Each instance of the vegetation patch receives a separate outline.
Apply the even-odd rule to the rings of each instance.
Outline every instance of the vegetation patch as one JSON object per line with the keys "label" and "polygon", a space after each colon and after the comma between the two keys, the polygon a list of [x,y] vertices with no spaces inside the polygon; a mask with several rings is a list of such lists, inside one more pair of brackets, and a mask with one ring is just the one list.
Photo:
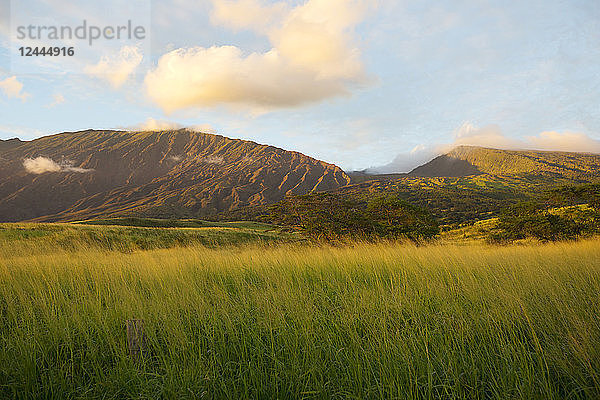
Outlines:
{"label": "vegetation patch", "polygon": [[369,199],[363,200],[332,193],[318,193],[301,196],[291,196],[270,208],[270,219],[275,223],[282,226],[298,230],[313,238],[331,240],[342,238],[387,239],[407,238],[415,240],[432,238],[440,232],[436,220],[426,211],[407,202],[392,194],[375,196]]}
{"label": "vegetation patch", "polygon": [[[30,253],[41,254],[58,251],[75,251],[81,249],[93,249],[126,252],[164,248],[195,246],[215,247],[247,245],[253,243],[268,243],[295,242],[304,239],[296,234],[284,232],[272,225],[240,222],[236,223],[208,223],[204,228],[180,228],[125,226],[102,224],[93,221],[94,225],[80,224],[0,224],[0,247],[12,248],[13,254],[19,253],[26,254]],[[188,224],[184,220],[183,225]]]}
{"label": "vegetation patch", "polygon": [[499,218],[498,231],[491,234],[490,239],[497,242],[509,241],[530,238],[545,241],[574,240],[595,235],[600,233],[600,210],[586,205],[565,207],[557,209],[550,209],[539,203],[533,202],[527,202],[518,204],[505,210]]}

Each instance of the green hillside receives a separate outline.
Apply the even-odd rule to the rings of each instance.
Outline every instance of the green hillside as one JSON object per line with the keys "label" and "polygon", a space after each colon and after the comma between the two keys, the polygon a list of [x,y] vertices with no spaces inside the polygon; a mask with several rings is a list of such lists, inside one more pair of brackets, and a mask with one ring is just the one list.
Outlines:
{"label": "green hillside", "polygon": [[600,197],[600,155],[594,154],[534,151],[510,151],[468,146],[461,146],[414,170],[407,176],[382,176],[372,175],[370,180],[363,176],[353,184],[334,191],[353,197],[369,198],[380,193],[394,193],[402,199],[431,211],[441,224],[454,226],[495,217],[503,210],[517,203],[529,200],[551,202],[556,206],[584,204]]}
{"label": "green hillside", "polygon": [[[486,174],[495,175],[512,175],[533,176],[543,175],[583,182],[598,179],[600,172],[600,158],[598,154],[517,150],[503,150],[470,146],[459,146],[453,150],[412,171],[410,175],[435,177],[454,176],[462,176]],[[465,170],[460,174],[453,170],[444,170],[442,160],[446,160],[446,167],[453,168],[460,166]]]}

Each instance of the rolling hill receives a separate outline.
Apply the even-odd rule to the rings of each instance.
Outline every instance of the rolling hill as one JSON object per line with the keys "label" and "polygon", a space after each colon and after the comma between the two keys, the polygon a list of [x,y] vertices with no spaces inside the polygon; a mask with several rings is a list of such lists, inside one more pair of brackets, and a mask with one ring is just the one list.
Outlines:
{"label": "rolling hill", "polygon": [[253,206],[277,202],[287,194],[304,194],[314,191],[333,190],[348,184],[351,180],[340,168],[298,153],[256,143],[182,129],[160,132],[88,131],[63,133],[25,142],[15,139],[0,142],[0,221],[68,221],[119,215],[139,215],[159,217],[201,217],[245,206]]}

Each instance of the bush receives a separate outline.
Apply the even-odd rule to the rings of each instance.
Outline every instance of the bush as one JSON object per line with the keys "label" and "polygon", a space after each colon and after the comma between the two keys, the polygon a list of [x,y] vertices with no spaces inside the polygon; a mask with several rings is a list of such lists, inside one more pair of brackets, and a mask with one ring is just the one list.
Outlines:
{"label": "bush", "polygon": [[439,231],[438,224],[429,213],[402,200],[392,195],[378,196],[366,201],[343,196],[339,194],[325,193],[319,193],[307,195],[287,197],[282,201],[270,208],[270,218],[272,222],[293,229],[297,229],[314,238],[330,240],[347,237],[378,238],[393,238],[406,237],[414,240],[434,237]]}
{"label": "bush", "polygon": [[600,212],[595,207],[583,206],[576,206],[563,209],[549,209],[537,202],[524,202],[508,208],[499,217],[498,232],[491,235],[492,241],[508,241],[529,238],[533,238],[543,241],[571,240],[600,233]]}

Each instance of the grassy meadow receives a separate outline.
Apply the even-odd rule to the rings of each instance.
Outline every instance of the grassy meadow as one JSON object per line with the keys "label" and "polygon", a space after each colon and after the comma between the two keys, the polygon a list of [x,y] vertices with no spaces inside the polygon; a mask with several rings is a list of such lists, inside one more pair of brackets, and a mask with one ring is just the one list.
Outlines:
{"label": "grassy meadow", "polygon": [[[600,239],[566,243],[495,246],[471,243],[435,243],[419,246],[399,242],[360,243],[332,246],[286,240],[282,233],[248,227],[205,228],[193,232],[195,240],[174,240],[163,246],[153,245],[168,236],[190,234],[186,228],[138,231],[145,228],[50,225],[2,225],[0,229],[0,398],[84,399],[157,398],[245,398],[368,399],[366,398],[600,399]],[[141,360],[132,360],[128,353],[124,321],[135,317],[145,320],[146,351]],[[126,239],[150,234],[148,242]]]}
{"label": "grassy meadow", "polygon": [[0,223],[0,248],[9,248],[12,255],[19,254],[29,255],[34,254],[43,254],[59,250],[72,251],[98,249],[126,252],[164,248],[199,246],[214,248],[226,246],[236,246],[252,243],[291,243],[304,240],[300,235],[283,232],[272,225],[252,222],[223,222],[219,223],[207,222],[202,224],[193,220],[184,220],[168,223],[150,219],[115,219],[58,224]]}

